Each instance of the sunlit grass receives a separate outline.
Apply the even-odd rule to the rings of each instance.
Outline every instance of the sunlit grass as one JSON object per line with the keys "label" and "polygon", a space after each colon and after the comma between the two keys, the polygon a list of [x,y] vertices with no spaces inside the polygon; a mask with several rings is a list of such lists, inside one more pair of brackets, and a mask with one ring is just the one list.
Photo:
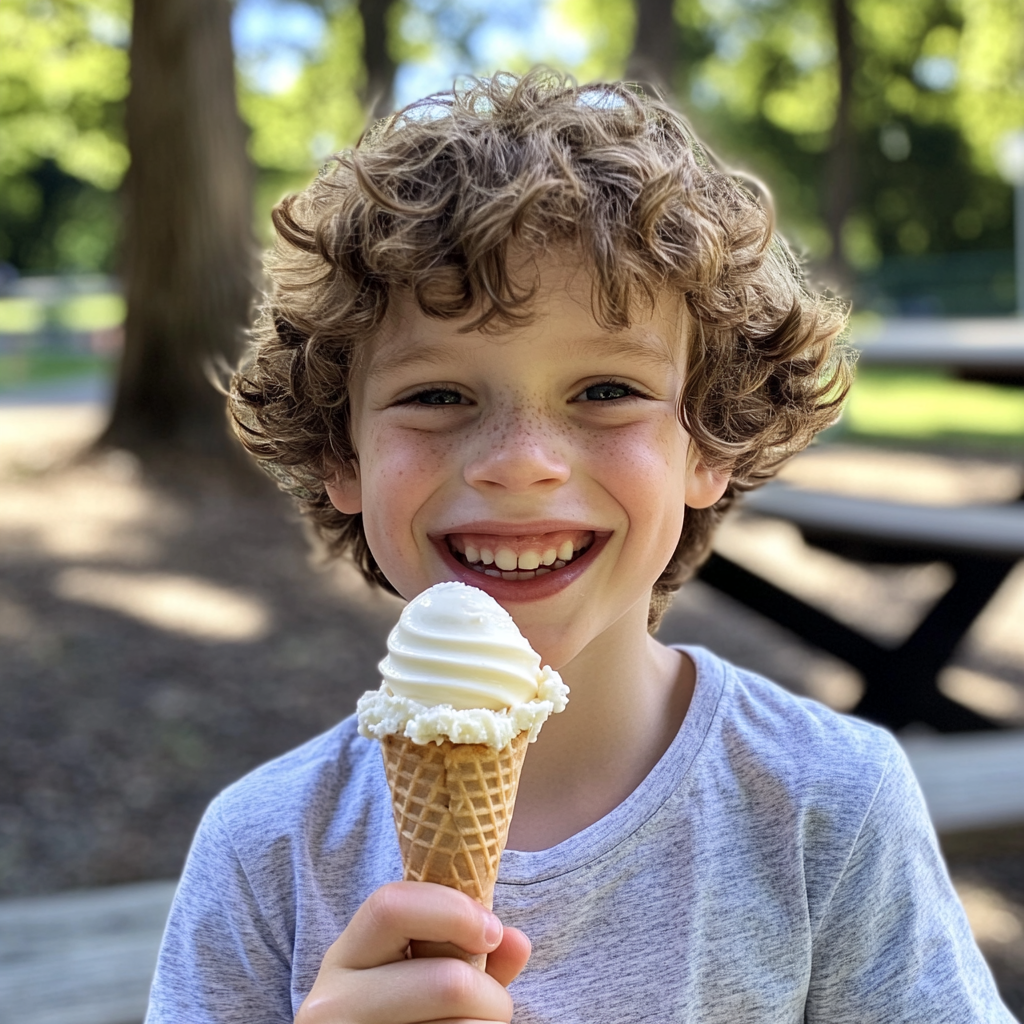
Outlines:
{"label": "sunlit grass", "polygon": [[31,334],[42,330],[48,323],[72,332],[88,332],[113,328],[123,323],[125,314],[125,301],[122,295],[111,293],[98,293],[73,296],[53,304],[47,304],[36,299],[24,297],[0,298],[0,333]]}
{"label": "sunlit grass", "polygon": [[0,353],[0,393],[16,390],[25,386],[98,374],[112,374],[115,361],[111,356],[88,353],[41,350],[30,350],[16,353]]}
{"label": "sunlit grass", "polygon": [[0,303],[0,333],[33,333],[42,329],[45,323],[45,310],[42,304],[34,299],[24,298],[1,298]]}
{"label": "sunlit grass", "polygon": [[109,293],[100,293],[77,296],[58,305],[55,310],[55,317],[60,325],[71,331],[89,331],[104,330],[121,325],[124,321],[126,308],[123,296]]}
{"label": "sunlit grass", "polygon": [[1017,439],[1024,445],[1024,388],[957,380],[938,374],[869,370],[860,370],[840,427],[843,432],[869,437],[920,440],[963,437],[1001,441]]}

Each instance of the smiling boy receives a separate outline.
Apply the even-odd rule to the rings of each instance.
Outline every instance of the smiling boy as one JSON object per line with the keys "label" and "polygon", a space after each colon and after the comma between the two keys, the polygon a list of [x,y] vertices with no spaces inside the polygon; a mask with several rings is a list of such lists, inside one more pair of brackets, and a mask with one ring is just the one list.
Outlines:
{"label": "smiling boy", "polygon": [[[570,709],[549,721],[526,760],[492,914],[452,889],[404,882],[379,751],[348,721],[234,785],[214,802],[201,825],[170,917],[148,1022],[296,1022],[300,1024],[447,1021],[590,1022],[1010,1022],[956,902],[908,765],[887,733],[792,696],[700,649],[667,649],[651,636],[672,592],[705,555],[715,523],[737,492],[757,484],[833,418],[850,379],[839,308],[808,292],[763,205],[738,179],[716,168],[675,113],[620,86],[577,87],[552,75],[502,76],[425,102],[390,120],[274,216],[280,236],[253,358],[233,381],[233,411],[243,442],[297,498],[335,552],[352,552],[367,578],[407,598],[448,579],[489,591],[572,689]],[[455,959],[408,960],[411,939],[449,942],[489,957],[486,975]]]}
{"label": "smiling boy", "polygon": [[[514,279],[530,283],[531,322],[495,334],[461,333],[463,322],[427,318],[408,297],[398,297],[372,350],[353,374],[350,433],[359,457],[325,483],[333,505],[347,515],[360,514],[369,547],[382,572],[402,596],[414,596],[440,580],[458,580],[485,590],[508,609],[545,664],[570,668],[574,707],[565,729],[551,721],[526,762],[510,838],[512,849],[550,848],[604,816],[638,786],[679,729],[693,684],[692,662],[653,640],[647,629],[652,585],[679,543],[685,507],[706,508],[723,496],[728,476],[701,463],[678,416],[687,355],[685,321],[665,299],[626,329],[602,330],[588,313],[594,279],[582,267],[550,255],[518,265]],[[613,743],[617,758],[604,756]]]}

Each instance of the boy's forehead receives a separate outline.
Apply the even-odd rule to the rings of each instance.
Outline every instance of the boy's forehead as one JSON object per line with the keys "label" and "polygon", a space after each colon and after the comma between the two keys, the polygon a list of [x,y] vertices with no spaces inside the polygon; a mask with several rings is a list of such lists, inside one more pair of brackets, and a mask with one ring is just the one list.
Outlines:
{"label": "boy's forehead", "polygon": [[[365,369],[368,378],[382,376],[413,364],[422,365],[440,364],[467,351],[471,347],[511,341],[510,333],[460,333],[454,328],[436,334],[398,328],[385,336],[380,336],[369,344]],[[635,329],[605,334],[595,330],[572,339],[564,339],[566,355],[575,358],[597,357],[626,358],[653,366],[673,366],[677,364],[680,346],[656,330]]]}
{"label": "boy's forehead", "polygon": [[549,337],[560,344],[568,357],[584,359],[588,357],[628,358],[648,366],[678,366],[685,353],[689,319],[681,296],[662,295],[652,308],[638,310],[632,322],[623,329],[609,329],[600,325],[594,315],[592,290],[587,280],[585,294],[574,277],[569,287],[560,288],[557,280],[538,290],[528,306],[529,321],[503,330],[462,330],[474,317],[448,320],[430,317],[423,313],[413,295],[405,290],[393,292],[388,314],[381,329],[365,348],[363,370],[367,379],[377,378],[407,366],[440,364],[475,347],[512,342],[521,337]]}

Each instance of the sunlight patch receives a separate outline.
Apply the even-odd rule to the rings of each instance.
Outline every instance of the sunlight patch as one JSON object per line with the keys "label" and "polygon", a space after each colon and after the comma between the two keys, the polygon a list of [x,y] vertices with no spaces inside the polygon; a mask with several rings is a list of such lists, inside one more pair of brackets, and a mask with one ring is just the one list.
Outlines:
{"label": "sunlight patch", "polygon": [[939,689],[947,696],[986,716],[1024,722],[1024,692],[1019,688],[999,678],[959,666],[947,666],[940,674]]}
{"label": "sunlight patch", "polygon": [[59,597],[115,611],[159,629],[208,641],[245,642],[257,640],[268,633],[271,617],[261,600],[195,577],[172,574],[90,570],[78,568],[66,570],[58,575],[54,589]]}
{"label": "sunlight patch", "polygon": [[1012,904],[994,889],[972,883],[956,881],[955,885],[976,941],[985,946],[1008,944],[1024,937],[1024,927]]}

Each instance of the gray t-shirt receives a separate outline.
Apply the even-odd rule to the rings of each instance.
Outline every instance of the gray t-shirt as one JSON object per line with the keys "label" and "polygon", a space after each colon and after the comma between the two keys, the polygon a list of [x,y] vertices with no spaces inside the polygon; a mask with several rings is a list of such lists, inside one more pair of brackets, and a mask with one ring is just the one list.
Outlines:
{"label": "gray t-shirt", "polygon": [[[626,1024],[643,1021],[725,1024],[1013,1024],[973,939],[942,862],[918,786],[899,747],[887,732],[799,698],[700,649],[686,648],[698,667],[695,696],[677,737],[651,773],[619,807],[590,827],[551,849],[537,852],[505,851],[493,906],[505,923],[523,929],[533,942],[533,957],[511,988],[517,1024]],[[286,1024],[314,983],[324,953],[368,894],[403,873],[378,744],[361,738],[351,717],[334,729],[248,775],[216,798],[200,825],[172,908],[153,987],[146,1024]]]}

